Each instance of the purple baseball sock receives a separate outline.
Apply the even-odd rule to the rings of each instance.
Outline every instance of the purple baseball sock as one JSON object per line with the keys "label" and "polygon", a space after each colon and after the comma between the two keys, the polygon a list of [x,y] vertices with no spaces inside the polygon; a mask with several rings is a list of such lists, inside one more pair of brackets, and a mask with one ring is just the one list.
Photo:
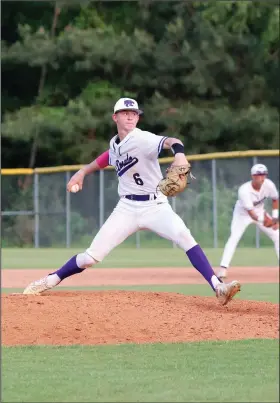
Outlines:
{"label": "purple baseball sock", "polygon": [[206,256],[203,251],[199,245],[195,245],[195,246],[186,252],[187,255],[189,259],[193,266],[197,269],[210,285],[215,292],[215,284],[212,283],[212,277],[214,276],[217,278]]}
{"label": "purple baseball sock", "polygon": [[77,255],[75,255],[59,269],[56,271],[52,273],[50,273],[50,275],[55,274],[62,280],[75,274],[77,274],[82,272],[86,269],[80,268],[77,266],[76,259]]}

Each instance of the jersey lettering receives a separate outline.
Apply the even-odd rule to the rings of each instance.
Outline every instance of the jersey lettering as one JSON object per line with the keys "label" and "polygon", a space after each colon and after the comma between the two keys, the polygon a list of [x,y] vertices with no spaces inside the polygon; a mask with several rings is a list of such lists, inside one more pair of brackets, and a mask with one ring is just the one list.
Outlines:
{"label": "jersey lettering", "polygon": [[254,206],[256,206],[264,202],[265,199],[266,201],[267,197],[263,197],[261,200],[255,201],[253,203]]}
{"label": "jersey lettering", "polygon": [[126,172],[132,167],[139,162],[138,158],[129,156],[128,157],[128,153],[126,159],[122,161],[116,160],[116,170],[119,177],[123,175]]}
{"label": "jersey lettering", "polygon": [[[110,163],[115,169],[118,179],[118,192],[121,197],[125,195],[150,195],[156,193],[158,184],[162,177],[162,172],[158,160],[158,153],[162,148],[164,143],[165,137],[156,135],[152,133],[135,128],[123,139],[117,145],[116,140],[119,136],[115,135],[110,142]],[[167,196],[161,195],[162,200]]]}

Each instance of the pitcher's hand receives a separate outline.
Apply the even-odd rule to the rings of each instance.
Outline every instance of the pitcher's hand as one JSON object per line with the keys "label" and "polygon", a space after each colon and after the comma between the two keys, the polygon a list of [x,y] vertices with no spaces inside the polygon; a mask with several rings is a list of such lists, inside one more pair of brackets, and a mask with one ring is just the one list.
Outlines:
{"label": "pitcher's hand", "polygon": [[69,181],[67,185],[67,191],[71,192],[71,190],[72,186],[77,185],[79,186],[79,190],[82,190],[84,178],[85,176],[85,171],[82,169],[81,169],[73,175]]}

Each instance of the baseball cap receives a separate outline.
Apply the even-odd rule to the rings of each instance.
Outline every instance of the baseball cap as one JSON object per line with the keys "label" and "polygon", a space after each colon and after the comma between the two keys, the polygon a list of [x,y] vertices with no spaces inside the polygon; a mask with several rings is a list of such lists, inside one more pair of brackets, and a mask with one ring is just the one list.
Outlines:
{"label": "baseball cap", "polygon": [[131,110],[136,112],[140,115],[143,114],[143,111],[139,109],[137,101],[133,99],[129,98],[120,98],[116,103],[114,107],[114,113],[121,111],[127,110]]}
{"label": "baseball cap", "polygon": [[251,169],[251,175],[266,175],[268,174],[268,170],[266,166],[262,164],[255,164]]}

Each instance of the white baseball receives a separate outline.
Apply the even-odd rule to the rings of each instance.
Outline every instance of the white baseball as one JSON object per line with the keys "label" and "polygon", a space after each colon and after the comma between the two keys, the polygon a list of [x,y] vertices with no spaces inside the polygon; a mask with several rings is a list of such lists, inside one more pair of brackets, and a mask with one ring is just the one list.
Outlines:
{"label": "white baseball", "polygon": [[76,184],[71,187],[71,192],[74,193],[78,192],[80,189],[78,184]]}

